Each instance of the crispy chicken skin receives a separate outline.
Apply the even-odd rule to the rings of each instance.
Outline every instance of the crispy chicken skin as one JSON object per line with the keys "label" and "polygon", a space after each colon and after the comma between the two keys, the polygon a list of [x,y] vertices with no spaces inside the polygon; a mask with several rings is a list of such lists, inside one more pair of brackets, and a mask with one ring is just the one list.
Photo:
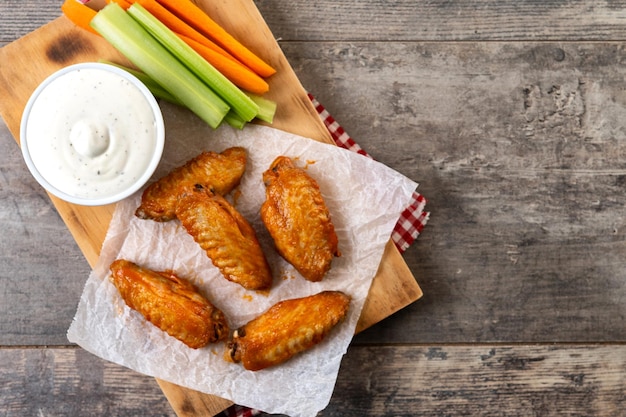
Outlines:
{"label": "crispy chicken skin", "polygon": [[305,279],[315,282],[321,281],[331,266],[332,259],[340,254],[337,236],[329,212],[323,199],[317,182],[302,169],[295,166],[292,160],[285,156],[279,156],[263,174],[263,178],[266,188],[266,199],[261,208],[261,218],[274,241],[277,250],[281,256],[296,268]]}
{"label": "crispy chicken skin", "polygon": [[273,278],[268,264],[253,228],[243,216],[224,198],[218,194],[214,194],[200,186],[198,186],[182,194],[177,205],[176,215],[187,231],[205,252],[226,279],[240,285],[249,290],[266,290],[270,288]]}
{"label": "crispy chicken skin", "polygon": [[184,190],[196,184],[200,184],[218,194],[223,195],[228,193],[238,185],[245,170],[247,157],[245,149],[240,147],[232,147],[220,153],[210,152],[204,152],[189,161],[153,183],[144,190],[141,203],[134,214],[138,217],[144,219],[151,219],[157,221],[168,221],[175,218],[175,209],[179,194]]}
{"label": "crispy chicken skin", "polygon": [[147,269],[127,260],[119,259],[111,264],[110,269],[112,273],[111,280],[128,306],[142,314],[147,320],[162,330],[194,349],[200,348],[210,343],[225,339],[228,335],[229,328],[224,314],[199,293],[198,289],[191,283],[177,276],[171,271],[158,272]]}
{"label": "crispy chicken skin", "polygon": [[252,371],[256,371],[283,363],[295,355],[308,349],[321,342],[337,324],[345,319],[351,299],[348,295],[338,291],[324,291],[317,294],[306,297],[287,300],[279,302],[264,313],[233,332],[232,337],[228,344],[228,348],[224,356],[227,361],[234,362],[241,362],[245,369]]}

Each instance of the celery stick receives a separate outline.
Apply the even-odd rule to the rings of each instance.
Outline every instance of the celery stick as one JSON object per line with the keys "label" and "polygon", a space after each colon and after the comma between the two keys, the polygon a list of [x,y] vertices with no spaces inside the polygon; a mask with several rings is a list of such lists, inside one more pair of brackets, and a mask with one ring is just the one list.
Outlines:
{"label": "celery stick", "polygon": [[150,91],[156,98],[159,98],[174,104],[184,106],[184,104],[146,74],[142,72],[125,66],[117,63],[101,59],[99,62],[114,66],[115,66],[128,72],[132,75],[139,79]]}
{"label": "celery stick", "polygon": [[[244,92],[260,107],[256,117],[257,119],[271,124],[277,108],[276,102],[252,93]],[[224,121],[229,124],[229,125],[238,129],[242,129],[246,123],[242,118],[232,110],[225,116]]]}
{"label": "celery stick", "polygon": [[[152,93],[156,97],[177,105],[185,106],[182,103],[143,72],[133,69],[117,63],[101,59],[100,62],[115,66],[128,72],[138,78]],[[259,107],[259,111],[256,118],[271,124],[273,120],[277,106],[275,102],[258,95],[247,92],[245,92]],[[224,118],[223,121],[236,128],[241,129],[248,123],[245,121],[231,109]]]}
{"label": "celery stick", "polygon": [[273,118],[275,114],[277,107],[277,103],[264,97],[246,92],[246,93],[259,107],[258,113],[256,117],[260,120],[264,121],[270,124],[274,123],[273,122]]}
{"label": "celery stick", "polygon": [[230,109],[227,103],[217,95],[169,52],[137,22],[116,3],[110,3],[98,12],[92,20],[90,25],[135,65],[178,99],[188,108],[213,128],[217,128]]}
{"label": "celery stick", "polygon": [[224,118],[224,122],[237,129],[243,129],[247,122],[241,118],[238,114],[231,110]]}
{"label": "celery stick", "polygon": [[145,73],[128,68],[121,68],[133,75],[141,81],[150,91],[155,97],[162,99],[171,103],[177,104],[183,106],[185,105],[172,94],[151,78]]}
{"label": "celery stick", "polygon": [[250,121],[256,116],[259,109],[258,105],[207,61],[182,40],[165,25],[138,3],[134,3],[128,9],[128,13],[159,41],[174,55],[230,105],[233,111],[246,121]]}

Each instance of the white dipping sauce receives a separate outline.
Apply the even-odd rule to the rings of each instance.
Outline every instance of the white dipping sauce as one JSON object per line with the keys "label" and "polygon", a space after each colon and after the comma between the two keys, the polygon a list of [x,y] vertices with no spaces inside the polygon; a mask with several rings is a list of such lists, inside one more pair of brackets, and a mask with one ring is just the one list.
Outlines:
{"label": "white dipping sauce", "polygon": [[31,158],[37,170],[52,186],[69,195],[80,198],[102,198],[118,194],[136,182],[146,171],[152,162],[157,144],[157,123],[153,108],[141,90],[120,74],[96,68],[82,68],[77,70],[64,73],[49,83],[39,94],[31,107],[26,126],[26,141]]}

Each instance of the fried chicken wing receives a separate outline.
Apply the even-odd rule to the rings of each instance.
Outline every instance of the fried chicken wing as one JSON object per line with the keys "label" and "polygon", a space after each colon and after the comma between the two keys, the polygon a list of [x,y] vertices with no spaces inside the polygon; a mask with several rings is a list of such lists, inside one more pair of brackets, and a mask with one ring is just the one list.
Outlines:
{"label": "fried chicken wing", "polygon": [[245,149],[240,147],[232,147],[220,153],[210,152],[204,152],[189,161],[153,183],[144,190],[141,203],[134,214],[138,217],[144,219],[151,219],[157,221],[168,221],[175,218],[175,209],[179,194],[186,189],[200,183],[203,187],[213,190],[215,194],[225,195],[238,185],[245,170],[247,157]]}
{"label": "fried chicken wing", "polygon": [[159,272],[148,269],[126,260],[118,259],[111,264],[110,269],[112,273],[111,280],[128,306],[142,314],[148,321],[190,347],[196,349],[217,341],[226,338],[229,332],[228,323],[223,313],[200,294],[197,288],[188,281],[181,278],[170,271]]}
{"label": "fried chicken wing", "polygon": [[283,363],[295,355],[309,349],[322,341],[339,322],[343,321],[347,313],[351,298],[347,295],[338,291],[324,291],[311,296],[281,301],[276,304],[264,313],[233,332],[225,357],[226,361],[241,362],[245,369],[255,371]]}
{"label": "fried chicken wing", "polygon": [[261,218],[274,241],[277,250],[281,256],[296,268],[307,280],[315,282],[321,281],[331,266],[332,259],[340,254],[337,236],[327,208],[322,196],[317,182],[302,169],[295,166],[290,158],[280,155],[262,175],[266,188],[266,199],[261,208]]}
{"label": "fried chicken wing", "polygon": [[271,271],[253,228],[243,216],[224,198],[218,194],[213,194],[199,185],[181,196],[177,205],[176,215],[187,231],[206,253],[225,278],[240,285],[249,290],[266,290],[270,288],[272,281]]}

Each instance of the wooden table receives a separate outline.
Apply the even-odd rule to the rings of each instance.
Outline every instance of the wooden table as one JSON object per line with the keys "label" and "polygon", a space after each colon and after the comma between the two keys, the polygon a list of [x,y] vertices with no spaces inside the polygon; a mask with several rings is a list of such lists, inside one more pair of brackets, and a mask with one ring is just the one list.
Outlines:
{"label": "wooden table", "polygon": [[[550,415],[617,416],[626,408],[626,111],[625,76],[626,2],[498,1],[395,2],[369,1],[265,1],[255,2],[303,85],[321,102],[359,144],[379,160],[418,182],[433,214],[424,232],[403,257],[422,288],[425,297],[356,336],[344,360],[333,398],[322,416],[442,415],[521,416]],[[0,125],[0,203],[3,228],[0,249],[0,411],[7,416],[54,415],[176,415],[155,380],[101,360],[68,343],[65,336],[90,267],[43,190],[33,181],[5,124]],[[40,2],[0,2],[0,47],[58,17],[60,1]]]}

